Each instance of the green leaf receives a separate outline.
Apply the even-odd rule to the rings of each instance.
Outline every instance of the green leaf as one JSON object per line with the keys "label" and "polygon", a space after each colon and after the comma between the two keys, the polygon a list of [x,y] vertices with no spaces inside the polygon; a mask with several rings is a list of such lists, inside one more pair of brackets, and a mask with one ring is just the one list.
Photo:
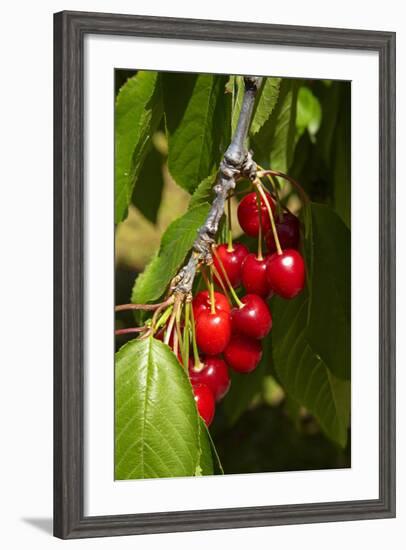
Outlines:
{"label": "green leaf", "polygon": [[269,366],[271,359],[271,338],[269,336],[262,341],[263,349],[263,355],[259,364],[255,370],[248,374],[237,373],[230,370],[231,384],[230,389],[224,399],[224,410],[231,426],[233,425],[247,409],[255,396],[261,391],[264,377],[269,371]]}
{"label": "green leaf", "polygon": [[331,370],[315,350],[306,338],[308,299],[306,291],[293,300],[285,301],[278,297],[273,297],[271,306],[273,317],[273,364],[279,380],[288,395],[297,402],[306,407],[317,419],[321,427],[328,437],[336,442],[342,447],[346,447],[350,410],[350,382],[341,380],[333,375]]}
{"label": "green leaf", "polygon": [[200,419],[198,415],[190,383],[185,372],[168,346],[152,338],[134,340],[122,347],[116,355],[115,376],[115,479],[136,479],[193,476],[198,472],[210,473],[210,445],[205,434],[200,428]]}
{"label": "green leaf", "polygon": [[351,90],[349,85],[340,87],[340,105],[338,121],[336,126],[333,144],[334,146],[333,150],[334,154],[333,159],[333,173],[334,191],[333,196],[334,208],[347,226],[350,227],[351,223],[351,123]]}
{"label": "green leaf", "polygon": [[161,203],[162,191],[164,183],[163,176],[163,157],[154,146],[152,147],[147,155],[135,185],[132,197],[132,202],[137,208],[151,223],[156,224],[158,211]]}
{"label": "green leaf", "polygon": [[315,203],[308,202],[304,202],[299,215],[301,222],[301,227],[303,248],[303,252],[306,265],[306,284],[308,289],[312,289],[313,271],[313,257],[314,249],[312,219],[312,205]]}
{"label": "green leaf", "polygon": [[281,78],[266,78],[261,88],[258,101],[257,101],[250,129],[251,136],[257,133],[271,116],[278,100],[281,81]]}
{"label": "green leaf", "polygon": [[351,265],[351,247],[350,232],[338,215],[327,206],[311,203],[311,228],[306,248],[308,256],[310,250],[311,258],[309,264],[309,286],[310,296],[308,328],[306,332],[306,337],[313,348],[326,364],[334,376],[343,379],[350,379],[351,325],[350,311]]}
{"label": "green leaf", "polygon": [[229,141],[229,130],[230,124],[226,122],[228,110],[227,103],[231,101],[230,94],[225,93],[226,78],[222,76],[203,74],[185,74],[165,73],[163,77],[164,105],[168,138],[168,168],[175,181],[186,190],[192,193],[200,182],[209,175],[218,164]]}
{"label": "green leaf", "polygon": [[289,397],[312,412],[328,436],[342,446],[346,445],[350,405],[350,234],[344,223],[334,211],[323,205],[312,203],[304,205],[302,217],[305,230],[304,252],[306,260],[308,289],[295,299],[287,302],[275,297],[271,305],[273,317],[273,357],[275,370]]}
{"label": "green leaf", "polygon": [[320,96],[321,106],[323,115],[319,131],[317,137],[317,146],[321,158],[327,167],[329,167],[331,163],[331,159],[334,154],[334,138],[336,126],[339,118],[340,98],[340,90],[348,83],[340,82],[332,82],[331,85],[321,87]]}
{"label": "green leaf", "polygon": [[209,432],[204,422],[200,416],[199,418],[199,434],[200,456],[199,463],[196,469],[195,475],[198,476],[211,475],[215,473],[214,468],[212,454],[212,446],[211,437]]}
{"label": "green leaf", "polygon": [[121,88],[126,82],[129,78],[133,77],[137,72],[136,70],[120,69],[116,69],[114,73],[115,80],[115,84],[114,86],[115,90],[115,94],[116,96],[119,92]]}
{"label": "green leaf", "polygon": [[301,183],[310,196],[316,201],[328,204],[336,211],[348,227],[350,227],[351,217],[351,96],[351,82],[332,82],[329,88],[320,81],[313,84],[312,90],[319,100],[323,113],[320,127],[316,135],[312,139],[308,131],[304,132],[297,142],[295,149],[294,160],[289,172],[291,176]]}
{"label": "green leaf", "polygon": [[156,129],[162,117],[162,99],[159,74],[155,72],[139,71],[135,76],[127,80],[126,84],[121,88],[116,100],[115,113],[115,223],[121,222],[127,215],[135,183],[139,175],[142,165],[150,146],[151,135]]}
{"label": "green leaf", "polygon": [[189,209],[191,209],[206,203],[212,203],[212,191],[216,178],[217,172],[210,175],[201,182],[200,182],[192,196],[189,205]]}
{"label": "green leaf", "polygon": [[298,93],[297,106],[296,125],[299,136],[303,134],[305,130],[308,130],[310,136],[314,137],[318,131],[320,127],[322,115],[321,105],[317,97],[313,93],[309,87],[305,86],[301,86]]}
{"label": "green leaf", "polygon": [[296,131],[296,109],[298,84],[296,80],[292,79],[282,79],[280,84],[278,100],[273,110],[271,115],[256,134],[252,135],[251,141],[254,149],[254,158],[262,164],[283,172],[287,172],[292,162],[295,145]]}
{"label": "green leaf", "polygon": [[204,222],[210,208],[209,204],[205,203],[188,211],[181,217],[172,222],[163,235],[160,248],[157,254],[146,267],[143,273],[138,276],[132,293],[132,301],[135,303],[146,303],[160,297],[165,291],[167,286],[178,270],[190,250],[197,235],[197,231]]}

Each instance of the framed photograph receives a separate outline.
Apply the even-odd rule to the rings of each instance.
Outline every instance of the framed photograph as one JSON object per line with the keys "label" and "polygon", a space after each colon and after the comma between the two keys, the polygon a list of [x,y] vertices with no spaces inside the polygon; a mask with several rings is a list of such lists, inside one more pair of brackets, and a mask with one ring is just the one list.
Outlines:
{"label": "framed photograph", "polygon": [[390,32],[332,29],[63,11],[54,16],[55,131],[54,226],[55,243],[54,534],[60,539],[380,518],[395,516],[395,34]]}

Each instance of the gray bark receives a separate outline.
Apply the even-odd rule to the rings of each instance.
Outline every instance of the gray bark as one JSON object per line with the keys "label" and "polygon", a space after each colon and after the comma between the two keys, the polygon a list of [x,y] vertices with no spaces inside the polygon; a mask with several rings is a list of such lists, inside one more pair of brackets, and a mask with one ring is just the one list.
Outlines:
{"label": "gray bark", "polygon": [[192,253],[187,263],[179,272],[172,282],[170,292],[176,294],[190,295],[198,266],[203,263],[210,264],[212,260],[211,248],[216,236],[221,218],[224,212],[225,204],[229,192],[235,188],[238,179],[243,178],[255,179],[257,166],[253,160],[251,154],[247,149],[246,143],[257,93],[262,81],[262,77],[244,77],[245,89],[243,100],[236,129],[231,142],[225,153],[220,165],[214,188],[215,196],[208,215],[205,222],[199,230],[198,235],[194,243]]}

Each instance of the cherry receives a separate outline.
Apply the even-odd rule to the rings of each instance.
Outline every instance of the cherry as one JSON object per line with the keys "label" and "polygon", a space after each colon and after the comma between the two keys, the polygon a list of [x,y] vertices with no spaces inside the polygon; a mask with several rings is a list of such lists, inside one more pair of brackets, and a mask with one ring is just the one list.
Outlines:
{"label": "cherry", "polygon": [[243,335],[241,334],[236,334],[231,339],[229,344],[224,352],[224,356],[229,366],[236,371],[242,373],[247,373],[253,371],[256,367],[261,359],[262,355],[262,346],[259,341]]}
{"label": "cherry", "polygon": [[[216,256],[217,255],[220,259],[224,269],[226,272],[232,286],[237,288],[241,283],[241,265],[243,261],[248,254],[248,250],[242,243],[234,242],[232,250],[228,250],[228,245],[225,243],[221,244],[216,247],[216,254],[213,255],[213,261],[223,283],[227,288],[227,283],[225,280],[222,268],[219,261]],[[217,283],[220,282],[215,278]]]}
{"label": "cherry", "polygon": [[201,352],[208,355],[216,355],[223,352],[229,341],[231,336],[231,323],[230,314],[224,311],[212,313],[209,309],[201,312],[195,321],[196,337],[197,344]]}
{"label": "cherry", "polygon": [[[260,224],[259,221],[259,214],[256,191],[246,195],[239,204],[237,211],[237,214],[240,225],[244,232],[248,235],[254,237],[258,236]],[[260,199],[261,209],[260,207],[263,235],[270,230],[271,224],[268,211],[262,196]],[[275,211],[275,202],[269,193],[266,193],[267,198],[273,212]]]}
{"label": "cherry", "polygon": [[303,258],[298,251],[292,249],[288,249],[279,254],[275,253],[270,258],[268,262],[267,273],[268,281],[271,288],[274,292],[284,298],[289,299],[295,297],[304,288],[305,280],[305,266]]}
{"label": "cherry", "polygon": [[264,298],[268,297],[270,292],[270,288],[267,277],[267,263],[269,256],[259,260],[255,254],[251,253],[245,259],[242,265],[242,283],[248,293],[256,294]]}
{"label": "cherry", "polygon": [[216,400],[218,401],[224,397],[228,391],[231,383],[228,372],[227,366],[224,360],[217,356],[208,356],[202,361],[203,365],[202,369],[199,371],[191,360],[189,364],[189,376],[193,385],[201,383],[207,385],[212,392]]}
{"label": "cherry", "polygon": [[[275,222],[276,228],[281,247],[283,249],[297,249],[299,245],[300,235],[300,223],[297,217],[289,212],[283,212],[283,219],[276,217]],[[277,250],[272,230],[266,235],[266,242],[268,250],[271,254]]]}
{"label": "cherry", "polygon": [[[210,298],[210,294],[207,290],[198,292],[194,298],[192,304],[194,316],[196,319],[202,311],[211,309]],[[225,295],[219,292],[215,291],[214,293],[215,297],[215,307],[216,311],[223,311],[230,312],[231,308],[229,303]]]}
{"label": "cherry", "polygon": [[192,385],[193,392],[199,415],[200,415],[208,427],[210,425],[213,419],[215,410],[215,402],[214,397],[211,391],[207,385],[198,383],[198,384]]}
{"label": "cherry", "polygon": [[244,305],[241,307],[236,307],[232,309],[231,314],[233,331],[256,339],[260,339],[266,336],[272,328],[272,320],[271,313],[267,304],[261,297],[255,294],[247,294],[240,300]]}

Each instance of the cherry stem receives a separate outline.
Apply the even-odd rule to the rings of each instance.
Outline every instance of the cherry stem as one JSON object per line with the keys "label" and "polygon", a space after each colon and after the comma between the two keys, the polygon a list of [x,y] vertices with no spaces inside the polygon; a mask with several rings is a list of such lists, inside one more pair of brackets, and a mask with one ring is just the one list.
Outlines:
{"label": "cherry stem", "polygon": [[227,288],[226,287],[217,269],[214,264],[212,264],[212,268],[214,276],[216,277],[216,281],[218,282],[222,289],[226,297],[228,302],[230,303],[230,299]]}
{"label": "cherry stem", "polygon": [[214,283],[213,282],[213,274],[212,265],[210,266],[209,275],[210,279],[209,280],[209,287],[210,301],[211,313],[215,315],[216,310],[215,305]]}
{"label": "cherry stem", "polygon": [[202,278],[203,278],[207,289],[210,293],[210,282],[208,277],[205,271],[205,267],[203,266],[202,265],[201,272]]}
{"label": "cherry stem", "polygon": [[179,298],[176,298],[173,310],[170,316],[165,334],[164,341],[164,343],[168,345],[173,328],[177,313],[177,310],[179,306]]}
{"label": "cherry stem", "polygon": [[261,182],[258,178],[255,180],[255,184],[261,196],[265,203],[270,218],[272,230],[274,238],[277,251],[278,254],[281,255],[282,251],[277,233],[276,227],[273,214],[272,209],[265,193]]}
{"label": "cherry stem", "polygon": [[197,347],[196,337],[195,320],[194,316],[193,307],[191,307],[190,310],[191,315],[192,335],[192,343],[194,359],[194,368],[195,368],[199,369],[201,365],[199,354]]}
{"label": "cherry stem", "polygon": [[[280,201],[279,204],[281,216],[280,219],[283,219],[283,215],[286,215],[284,214],[288,213],[292,215],[295,215],[287,206]],[[278,199],[272,189],[270,191],[262,181],[262,184],[265,190],[267,190],[271,196],[276,202]]]}
{"label": "cherry stem", "polygon": [[183,353],[183,342],[181,330],[180,325],[180,321],[182,309],[182,302],[179,302],[179,306],[178,306],[175,318],[175,326],[176,330],[174,340],[174,351],[175,355],[178,355],[178,345],[181,351],[182,361],[185,366],[184,360]]}
{"label": "cherry stem", "polygon": [[233,244],[232,229],[231,208],[231,198],[229,193],[227,200],[227,213],[228,233],[228,244],[227,251],[231,253],[234,249]]}
{"label": "cherry stem", "polygon": [[143,332],[149,329],[149,327],[145,326],[141,327],[134,327],[122,329],[119,329],[115,330],[115,336],[129,334],[134,333],[138,333]]}
{"label": "cherry stem", "polygon": [[262,235],[263,231],[262,222],[262,217],[261,198],[258,190],[256,188],[256,195],[258,211],[259,221],[258,245],[257,258],[257,259],[261,261],[263,260],[262,249]]}
{"label": "cherry stem", "polygon": [[284,173],[276,170],[263,170],[256,173],[259,178],[266,176],[274,176],[283,178],[290,182],[295,188],[298,192],[302,199],[304,203],[309,203],[310,199],[300,184],[296,180]]}
{"label": "cherry stem", "polygon": [[189,368],[188,367],[189,349],[189,335],[190,313],[191,305],[190,301],[186,301],[185,310],[185,314],[183,338],[182,357],[185,369]]}
{"label": "cherry stem", "polygon": [[169,305],[175,299],[171,295],[168,299],[163,302],[158,303],[154,304],[124,304],[115,306],[115,311],[117,312],[129,310],[144,310],[149,311],[147,310],[153,311],[163,306]]}
{"label": "cherry stem", "polygon": [[151,327],[154,333],[158,328],[159,328],[165,324],[171,314],[173,309],[173,305],[171,305],[167,307],[167,308],[161,316],[160,318],[159,315],[165,307],[166,306],[162,306],[156,310],[152,318],[151,323]]}
{"label": "cherry stem", "polygon": [[[277,182],[271,174],[267,173],[266,176],[271,185],[276,199],[277,211],[278,219],[282,220],[283,222],[283,207],[281,204]],[[262,172],[266,171],[261,166],[257,165],[257,166]]]}
{"label": "cherry stem", "polygon": [[178,355],[178,345],[179,347],[178,333],[176,329],[176,319],[175,321],[175,327],[173,339],[173,352],[177,358]]}
{"label": "cherry stem", "polygon": [[244,305],[238,297],[230,281],[221,259],[217,253],[215,246],[216,245],[212,245],[212,250],[214,254],[217,259],[225,279],[229,288],[229,290],[234,300],[241,309]]}
{"label": "cherry stem", "polygon": [[282,207],[279,195],[278,185],[277,184],[272,176],[268,174],[266,178],[270,181],[275,195],[277,208],[277,215],[279,220],[283,221],[283,207]]}

